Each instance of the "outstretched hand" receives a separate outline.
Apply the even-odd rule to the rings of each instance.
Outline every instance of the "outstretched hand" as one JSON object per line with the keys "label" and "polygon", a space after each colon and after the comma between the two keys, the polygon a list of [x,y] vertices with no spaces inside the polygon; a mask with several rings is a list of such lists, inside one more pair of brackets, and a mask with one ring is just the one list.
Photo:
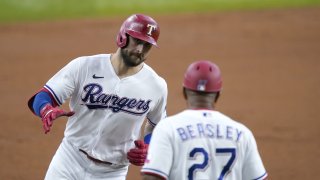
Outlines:
{"label": "outstretched hand", "polygon": [[129,162],[137,166],[143,166],[147,156],[148,146],[148,144],[145,144],[144,141],[140,140],[135,140],[134,142],[136,147],[129,150],[128,154],[127,152],[127,157],[129,160]]}
{"label": "outstretched hand", "polygon": [[69,117],[73,115],[74,113],[73,111],[67,112],[61,109],[53,107],[49,104],[47,104],[41,109],[40,113],[41,119],[42,117],[43,128],[46,135],[49,132],[54,120],[58,118],[58,117],[65,116]]}

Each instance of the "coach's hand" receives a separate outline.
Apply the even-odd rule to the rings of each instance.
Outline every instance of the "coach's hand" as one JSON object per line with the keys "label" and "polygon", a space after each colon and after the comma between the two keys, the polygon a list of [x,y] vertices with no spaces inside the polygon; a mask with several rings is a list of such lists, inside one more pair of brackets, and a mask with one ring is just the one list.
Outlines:
{"label": "coach's hand", "polygon": [[135,140],[134,142],[136,147],[129,150],[128,154],[127,152],[127,157],[130,163],[131,163],[137,166],[143,166],[146,158],[147,157],[148,145],[149,144],[145,144],[144,141],[140,140]]}
{"label": "coach's hand", "polygon": [[47,104],[41,109],[40,113],[41,119],[42,117],[43,128],[46,134],[50,131],[50,127],[52,126],[54,120],[58,118],[58,117],[65,116],[69,117],[73,115],[74,113],[73,111],[69,112],[67,112],[61,109],[53,107],[49,104]]}

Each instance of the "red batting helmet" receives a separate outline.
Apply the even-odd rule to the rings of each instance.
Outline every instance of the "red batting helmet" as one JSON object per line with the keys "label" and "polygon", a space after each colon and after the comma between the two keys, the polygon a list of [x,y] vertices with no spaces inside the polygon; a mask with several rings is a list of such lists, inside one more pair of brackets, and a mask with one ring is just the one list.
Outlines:
{"label": "red batting helmet", "polygon": [[117,37],[117,46],[122,47],[126,46],[127,42],[127,38],[126,34],[127,34],[133,37],[147,42],[153,45],[157,46],[157,42],[160,32],[160,28],[155,20],[150,17],[146,15],[140,14],[134,14],[125,20],[120,29],[120,31]]}
{"label": "red batting helmet", "polygon": [[186,71],[184,77],[183,87],[184,87],[191,90],[205,92],[218,92],[221,90],[222,86],[222,82],[221,73],[219,67],[215,64],[209,61],[203,60],[199,61],[197,61],[191,64]]}

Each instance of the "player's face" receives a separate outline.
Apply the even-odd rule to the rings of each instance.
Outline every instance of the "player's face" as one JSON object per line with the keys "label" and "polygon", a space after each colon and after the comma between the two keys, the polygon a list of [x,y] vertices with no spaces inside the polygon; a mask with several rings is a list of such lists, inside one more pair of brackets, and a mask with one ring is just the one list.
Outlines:
{"label": "player's face", "polygon": [[153,45],[149,43],[136,38],[134,38],[130,36],[128,36],[128,43],[126,47],[121,49],[121,51],[120,51],[125,64],[130,67],[138,66],[139,65],[146,60],[148,52],[149,52],[152,46]]}

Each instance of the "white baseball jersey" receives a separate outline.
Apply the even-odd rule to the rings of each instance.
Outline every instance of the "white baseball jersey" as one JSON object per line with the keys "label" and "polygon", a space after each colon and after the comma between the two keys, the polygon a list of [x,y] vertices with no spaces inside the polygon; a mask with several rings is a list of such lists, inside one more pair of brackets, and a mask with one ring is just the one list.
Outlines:
{"label": "white baseball jersey", "polygon": [[250,130],[243,125],[233,120],[217,111],[205,110],[186,110],[178,114],[167,118],[161,121],[154,129],[149,148],[146,163],[140,171],[147,174],[154,174],[162,177],[166,179],[193,180],[212,180],[216,179],[220,180],[224,179],[231,180],[256,180],[265,178],[267,174],[260,157],[254,137]]}
{"label": "white baseball jersey", "polygon": [[73,116],[69,117],[64,134],[66,139],[74,146],[85,151],[91,156],[100,160],[122,165],[129,165],[126,155],[127,151],[135,146],[133,141],[139,138],[141,126],[146,117],[151,124],[155,125],[166,116],[167,85],[164,79],[157,75],[152,68],[145,64],[139,72],[131,76],[119,79],[114,70],[110,60],[111,54],[101,54],[99,55],[89,56],[76,58],[64,67],[47,82],[45,87],[53,96],[56,102],[60,105],[70,98],[70,109],[76,113]]}

